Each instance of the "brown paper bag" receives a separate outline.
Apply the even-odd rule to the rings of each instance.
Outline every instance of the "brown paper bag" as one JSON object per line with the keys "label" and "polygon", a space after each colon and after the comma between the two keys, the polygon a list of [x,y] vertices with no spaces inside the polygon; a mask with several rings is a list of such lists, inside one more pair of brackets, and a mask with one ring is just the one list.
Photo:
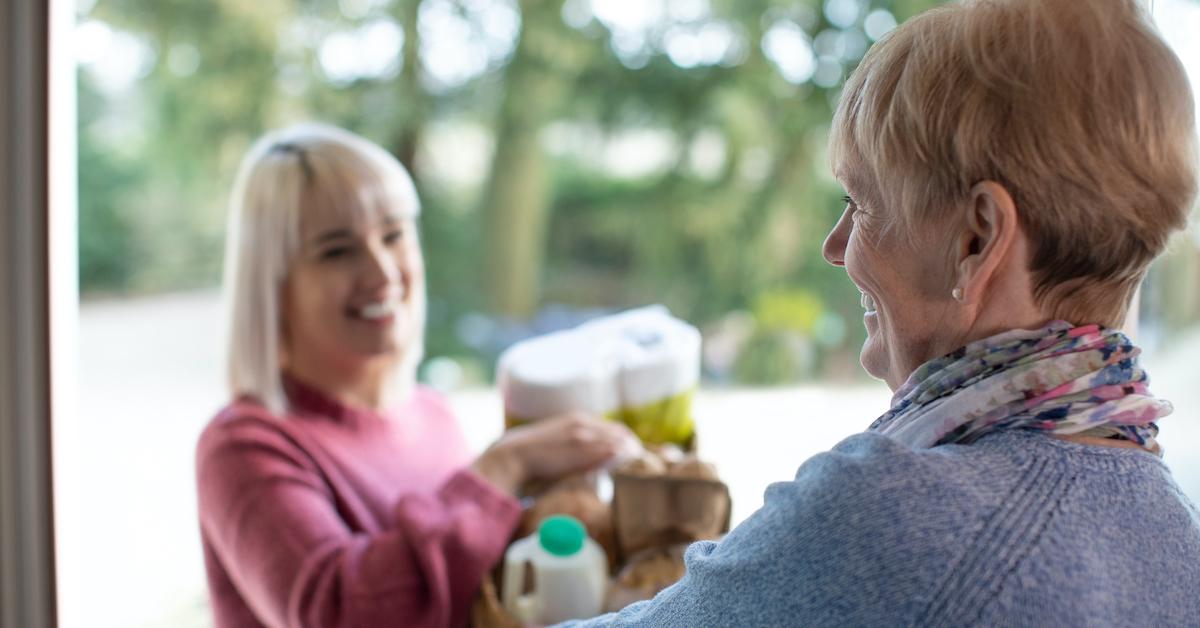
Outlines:
{"label": "brown paper bag", "polygon": [[605,612],[616,612],[635,602],[653,598],[661,590],[673,584],[683,577],[685,571],[684,554],[689,544],[680,544],[671,546],[650,548],[632,555],[610,584],[605,607]]}
{"label": "brown paper bag", "polygon": [[504,609],[501,603],[497,587],[493,576],[485,577],[480,589],[473,603],[471,611],[471,627],[476,628],[522,628],[523,624]]}
{"label": "brown paper bag", "polygon": [[[729,530],[731,515],[731,499],[727,485],[719,480],[671,477],[666,475],[644,476],[617,472],[613,474],[612,524],[617,558],[613,571],[656,552],[668,554],[681,563],[683,551],[689,542],[717,538]],[[471,619],[475,628],[516,628],[523,624],[504,610],[499,597],[499,568],[483,584],[472,608]],[[626,603],[645,598],[647,594],[614,586],[614,595],[608,599],[609,610],[618,610]],[[655,588],[660,588],[670,583],[658,583]],[[589,528],[589,535],[596,535],[595,531]]]}

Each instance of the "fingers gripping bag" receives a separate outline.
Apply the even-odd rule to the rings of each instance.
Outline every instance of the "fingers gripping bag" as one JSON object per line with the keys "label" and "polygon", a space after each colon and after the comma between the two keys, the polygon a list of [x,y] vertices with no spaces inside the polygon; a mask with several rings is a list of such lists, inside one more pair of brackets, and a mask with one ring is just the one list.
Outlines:
{"label": "fingers gripping bag", "polygon": [[699,380],[701,338],[697,328],[672,316],[664,306],[656,305],[598,318],[570,330],[552,333],[516,343],[501,355],[496,378],[505,404],[506,428],[572,411],[580,411],[626,423],[646,444],[673,443],[689,449],[693,443],[692,399]]}

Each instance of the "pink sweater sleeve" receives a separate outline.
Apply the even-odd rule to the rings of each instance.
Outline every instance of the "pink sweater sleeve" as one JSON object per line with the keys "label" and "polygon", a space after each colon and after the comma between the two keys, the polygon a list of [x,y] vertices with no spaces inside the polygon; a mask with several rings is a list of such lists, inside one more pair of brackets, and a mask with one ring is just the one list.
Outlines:
{"label": "pink sweater sleeve", "polygon": [[237,590],[261,622],[273,627],[465,626],[473,597],[483,577],[501,557],[520,514],[518,502],[467,469],[455,473],[433,494],[411,494],[396,502],[389,527],[374,534],[353,533],[339,512],[342,507],[314,460],[295,441],[273,426],[254,420],[233,422],[209,430],[200,441],[197,460],[201,529]]}

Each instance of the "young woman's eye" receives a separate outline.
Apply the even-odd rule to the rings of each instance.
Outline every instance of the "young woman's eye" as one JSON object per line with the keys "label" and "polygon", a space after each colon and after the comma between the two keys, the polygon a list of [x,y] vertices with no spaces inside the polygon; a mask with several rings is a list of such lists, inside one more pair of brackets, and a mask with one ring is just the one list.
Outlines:
{"label": "young woman's eye", "polygon": [[340,246],[323,249],[318,256],[320,260],[333,260],[343,258],[347,256],[351,253],[351,248],[346,246]]}
{"label": "young woman's eye", "polygon": [[399,229],[395,229],[386,233],[384,237],[384,243],[389,245],[394,244],[402,240],[403,240],[404,234],[403,230]]}

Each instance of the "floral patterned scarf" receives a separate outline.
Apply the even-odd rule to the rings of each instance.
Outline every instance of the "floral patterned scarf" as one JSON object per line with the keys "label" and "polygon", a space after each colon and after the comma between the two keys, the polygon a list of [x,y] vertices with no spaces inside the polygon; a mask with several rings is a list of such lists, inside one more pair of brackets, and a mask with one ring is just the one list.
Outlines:
{"label": "floral patterned scarf", "polygon": [[987,434],[1006,429],[1040,430],[1058,434],[1085,435],[1129,440],[1157,452],[1155,420],[1172,412],[1171,403],[1154,397],[1148,390],[1148,377],[1136,362],[1140,350],[1121,332],[1092,325],[1077,327],[1063,321],[1056,321],[1039,330],[1013,330],[975,342],[920,366],[894,395],[891,408],[868,428],[913,447],[922,448],[951,443],[969,443]]}

